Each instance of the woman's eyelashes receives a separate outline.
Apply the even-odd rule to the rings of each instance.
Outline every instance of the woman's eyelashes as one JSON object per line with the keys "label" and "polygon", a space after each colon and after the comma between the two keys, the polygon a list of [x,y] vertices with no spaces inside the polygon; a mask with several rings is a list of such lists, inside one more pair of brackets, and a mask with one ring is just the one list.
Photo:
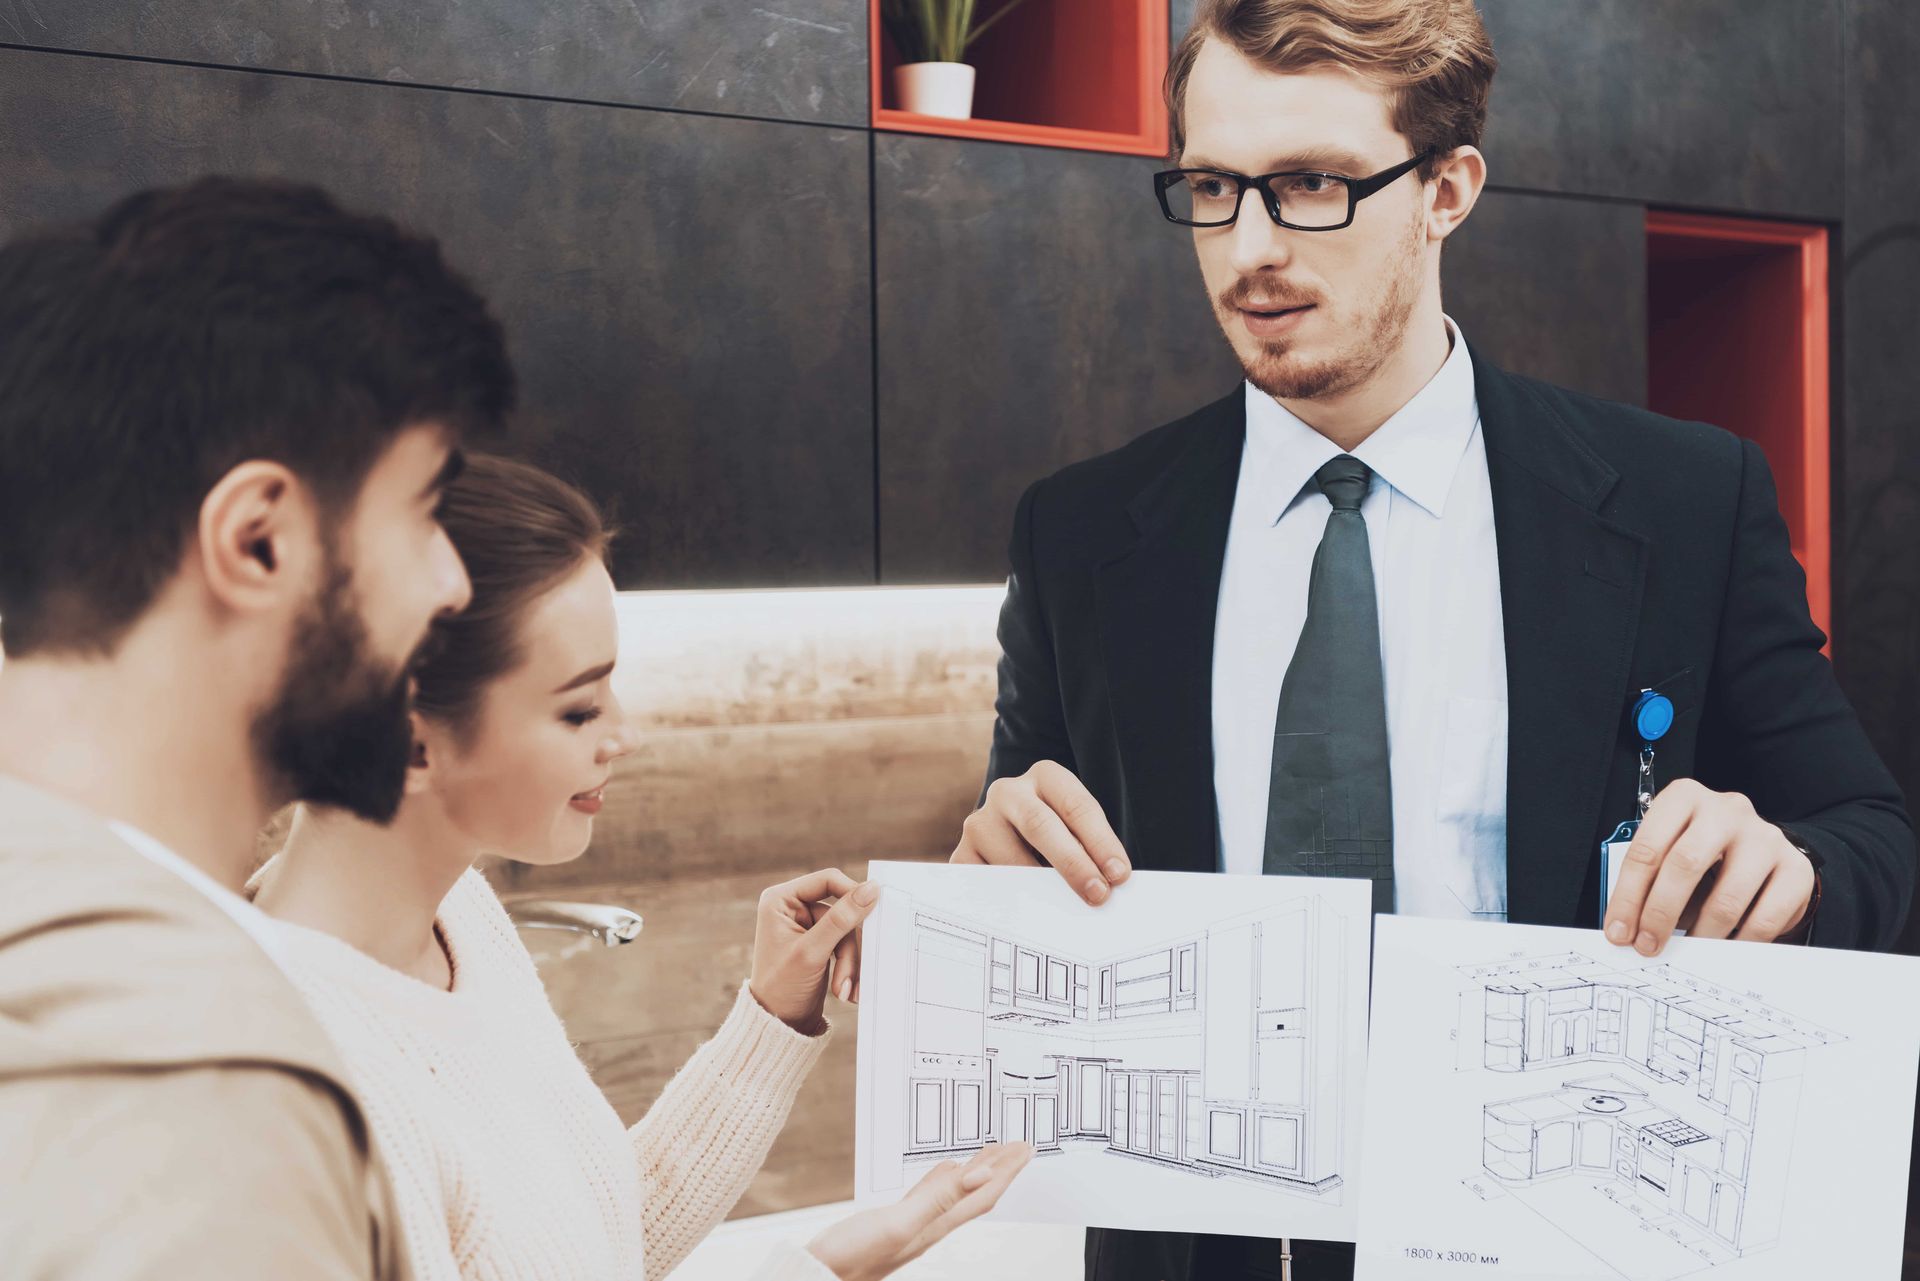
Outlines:
{"label": "woman's eyelashes", "polygon": [[582,728],[602,716],[602,708],[596,705],[590,707],[571,710],[564,714],[562,720],[576,728]]}

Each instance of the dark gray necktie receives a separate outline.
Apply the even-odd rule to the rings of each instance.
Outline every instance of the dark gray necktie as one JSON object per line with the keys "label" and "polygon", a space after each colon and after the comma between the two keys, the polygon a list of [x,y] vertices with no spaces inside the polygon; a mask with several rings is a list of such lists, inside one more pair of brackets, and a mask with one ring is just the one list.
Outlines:
{"label": "dark gray necktie", "polygon": [[1390,772],[1380,632],[1367,529],[1360,509],[1372,475],[1368,466],[1345,454],[1324,465],[1313,478],[1333,506],[1312,565],[1306,621],[1282,687],[1277,712],[1264,850],[1264,872],[1372,879],[1374,911],[1391,913],[1394,902]]}

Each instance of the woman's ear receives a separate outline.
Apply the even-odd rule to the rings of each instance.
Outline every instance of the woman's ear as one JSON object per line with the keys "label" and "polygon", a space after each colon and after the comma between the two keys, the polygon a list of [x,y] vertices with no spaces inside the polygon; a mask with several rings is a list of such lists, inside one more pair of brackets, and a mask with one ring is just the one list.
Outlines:
{"label": "woman's ear", "polygon": [[406,794],[421,794],[432,786],[433,763],[443,749],[432,731],[424,717],[417,711],[409,711],[409,719],[412,735],[412,744],[406,783]]}

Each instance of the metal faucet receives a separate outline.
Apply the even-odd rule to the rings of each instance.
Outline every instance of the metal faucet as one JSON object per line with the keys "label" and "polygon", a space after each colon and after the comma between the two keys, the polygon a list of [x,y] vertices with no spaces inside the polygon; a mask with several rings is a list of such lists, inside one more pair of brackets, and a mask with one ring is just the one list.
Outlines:
{"label": "metal faucet", "polygon": [[508,916],[518,928],[551,929],[588,935],[611,947],[629,943],[638,937],[643,927],[643,918],[633,911],[612,905],[544,899],[514,901],[507,904]]}

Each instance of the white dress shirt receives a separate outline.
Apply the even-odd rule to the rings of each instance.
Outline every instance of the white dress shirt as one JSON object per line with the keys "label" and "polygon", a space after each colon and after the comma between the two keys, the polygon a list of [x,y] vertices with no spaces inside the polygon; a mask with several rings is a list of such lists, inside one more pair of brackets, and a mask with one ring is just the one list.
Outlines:
{"label": "white dress shirt", "polygon": [[[1375,472],[1363,505],[1378,598],[1390,757],[1396,910],[1403,914],[1503,921],[1506,910],[1507,684],[1494,514],[1470,356],[1457,328],[1448,318],[1451,352],[1443,367],[1417,395],[1352,452]],[[1222,871],[1250,874],[1262,872],[1274,728],[1279,694],[1307,615],[1310,568],[1332,507],[1312,479],[1341,450],[1250,383],[1245,389],[1247,430],[1220,584],[1213,660],[1212,721]]]}

